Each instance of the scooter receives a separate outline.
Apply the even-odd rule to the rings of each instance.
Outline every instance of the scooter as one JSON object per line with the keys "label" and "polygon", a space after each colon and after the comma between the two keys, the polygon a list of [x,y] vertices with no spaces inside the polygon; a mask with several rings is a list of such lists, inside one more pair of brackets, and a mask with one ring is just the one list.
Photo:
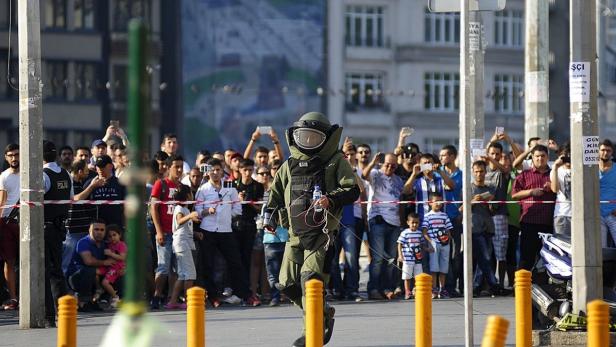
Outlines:
{"label": "scooter", "polygon": [[[586,328],[586,319],[577,312],[573,312],[572,297],[572,249],[570,236],[559,234],[540,234],[543,244],[540,253],[540,259],[537,264],[533,275],[532,294],[532,300],[534,308],[534,329],[546,329],[554,327],[559,330],[582,330]],[[614,289],[616,281],[616,248],[603,248],[602,252],[603,258],[603,286],[604,300],[610,307],[610,317],[616,317],[616,293]],[[616,330],[616,320],[613,319],[611,323],[612,330]]]}

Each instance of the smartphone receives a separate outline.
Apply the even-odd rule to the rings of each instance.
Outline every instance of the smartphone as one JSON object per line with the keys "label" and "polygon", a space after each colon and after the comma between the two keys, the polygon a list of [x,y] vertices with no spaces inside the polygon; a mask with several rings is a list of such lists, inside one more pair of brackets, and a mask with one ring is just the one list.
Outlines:
{"label": "smartphone", "polygon": [[376,157],[377,158],[377,162],[383,162],[385,155],[384,153],[378,153]]}
{"label": "smartphone", "polygon": [[119,120],[110,120],[110,121],[109,125],[114,127],[116,128],[120,128],[120,125]]}
{"label": "smartphone", "polygon": [[498,135],[504,134],[504,127],[496,127],[495,132]]}
{"label": "smartphone", "polygon": [[201,173],[205,174],[209,172],[210,170],[211,172],[211,166],[206,164],[201,164],[199,168]]}
{"label": "smartphone", "polygon": [[562,157],[563,164],[564,163],[569,163],[571,162],[571,158],[569,156],[566,156]]}
{"label": "smartphone", "polygon": [[257,128],[259,132],[260,133],[265,135],[269,135],[272,129],[272,127],[270,126],[258,126]]}
{"label": "smartphone", "polygon": [[420,170],[423,171],[432,171],[433,169],[433,164],[428,163],[426,164],[421,164],[420,166]]}
{"label": "smartphone", "polygon": [[406,137],[407,137],[411,136],[414,132],[414,129],[409,127],[403,127],[401,130],[402,135]]}

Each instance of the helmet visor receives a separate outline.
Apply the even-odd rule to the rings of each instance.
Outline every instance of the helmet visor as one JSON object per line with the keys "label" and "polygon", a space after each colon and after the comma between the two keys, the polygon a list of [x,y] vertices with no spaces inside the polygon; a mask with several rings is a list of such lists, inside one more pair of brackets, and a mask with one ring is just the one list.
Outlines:
{"label": "helmet visor", "polygon": [[307,128],[298,128],[293,131],[293,136],[294,140],[298,147],[309,150],[319,148],[324,143],[326,139],[326,134],[318,130]]}

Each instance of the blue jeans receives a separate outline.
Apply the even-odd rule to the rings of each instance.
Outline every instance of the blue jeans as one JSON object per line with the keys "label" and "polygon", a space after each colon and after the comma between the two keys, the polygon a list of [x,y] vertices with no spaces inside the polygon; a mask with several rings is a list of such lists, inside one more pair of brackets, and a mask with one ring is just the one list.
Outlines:
{"label": "blue jeans", "polygon": [[385,222],[377,224],[374,218],[369,221],[370,229],[368,235],[369,243],[372,250],[372,260],[370,264],[370,278],[368,284],[368,292],[373,290],[384,291],[393,291],[401,276],[400,271],[396,268],[397,250],[397,239],[400,233],[400,227],[392,225]]}
{"label": "blue jeans", "polygon": [[355,224],[353,225],[342,226],[340,232],[339,237],[342,243],[342,247],[344,250],[346,264],[345,265],[344,288],[347,295],[358,293],[359,289],[359,259],[363,230],[363,222],[360,218],[355,218]]}
{"label": "blue jeans", "polygon": [[473,255],[477,262],[478,271],[475,272],[473,287],[476,288],[480,287],[484,276],[485,276],[489,286],[492,287],[496,286],[497,282],[494,272],[494,270],[491,265],[492,244],[491,239],[492,236],[484,233],[478,234],[473,232],[472,237],[473,247]]}
{"label": "blue jeans", "polygon": [[156,276],[163,275],[168,275],[172,266],[173,257],[172,240],[172,233],[164,233],[164,245],[156,244],[157,258],[157,267],[155,271]]}
{"label": "blue jeans", "polygon": [[272,299],[280,299],[280,292],[275,286],[279,281],[279,274],[285,248],[286,242],[278,242],[276,243],[265,243],[264,246],[266,268],[268,277],[268,281],[271,288],[271,295]]}
{"label": "blue jeans", "polygon": [[61,266],[62,268],[62,272],[66,275],[69,266],[73,256],[73,254],[76,248],[77,242],[88,234],[87,232],[81,233],[71,233],[73,234],[67,232],[65,240],[63,243],[62,262]]}

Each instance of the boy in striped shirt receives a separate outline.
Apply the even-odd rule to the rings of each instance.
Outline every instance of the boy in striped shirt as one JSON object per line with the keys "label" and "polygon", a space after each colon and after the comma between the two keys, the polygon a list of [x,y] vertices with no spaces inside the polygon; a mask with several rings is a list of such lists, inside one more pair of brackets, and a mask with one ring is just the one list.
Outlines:
{"label": "boy in striped shirt", "polygon": [[418,214],[412,212],[408,214],[407,219],[408,228],[402,231],[397,241],[398,255],[398,262],[403,262],[402,273],[402,279],[404,280],[405,292],[405,300],[411,299],[413,295],[410,288],[410,279],[422,273],[423,273],[422,263],[423,253],[423,235],[420,229],[419,231],[420,220]]}
{"label": "boy in striped shirt", "polygon": [[438,192],[433,192],[430,196],[430,204],[431,210],[423,216],[422,227],[424,238],[429,242],[430,246],[429,264],[433,279],[433,297],[444,298],[450,297],[448,293],[445,289],[446,276],[448,272],[449,268],[450,244],[451,232],[453,228],[452,224],[446,213],[442,211],[443,206],[442,199],[442,194]]}

